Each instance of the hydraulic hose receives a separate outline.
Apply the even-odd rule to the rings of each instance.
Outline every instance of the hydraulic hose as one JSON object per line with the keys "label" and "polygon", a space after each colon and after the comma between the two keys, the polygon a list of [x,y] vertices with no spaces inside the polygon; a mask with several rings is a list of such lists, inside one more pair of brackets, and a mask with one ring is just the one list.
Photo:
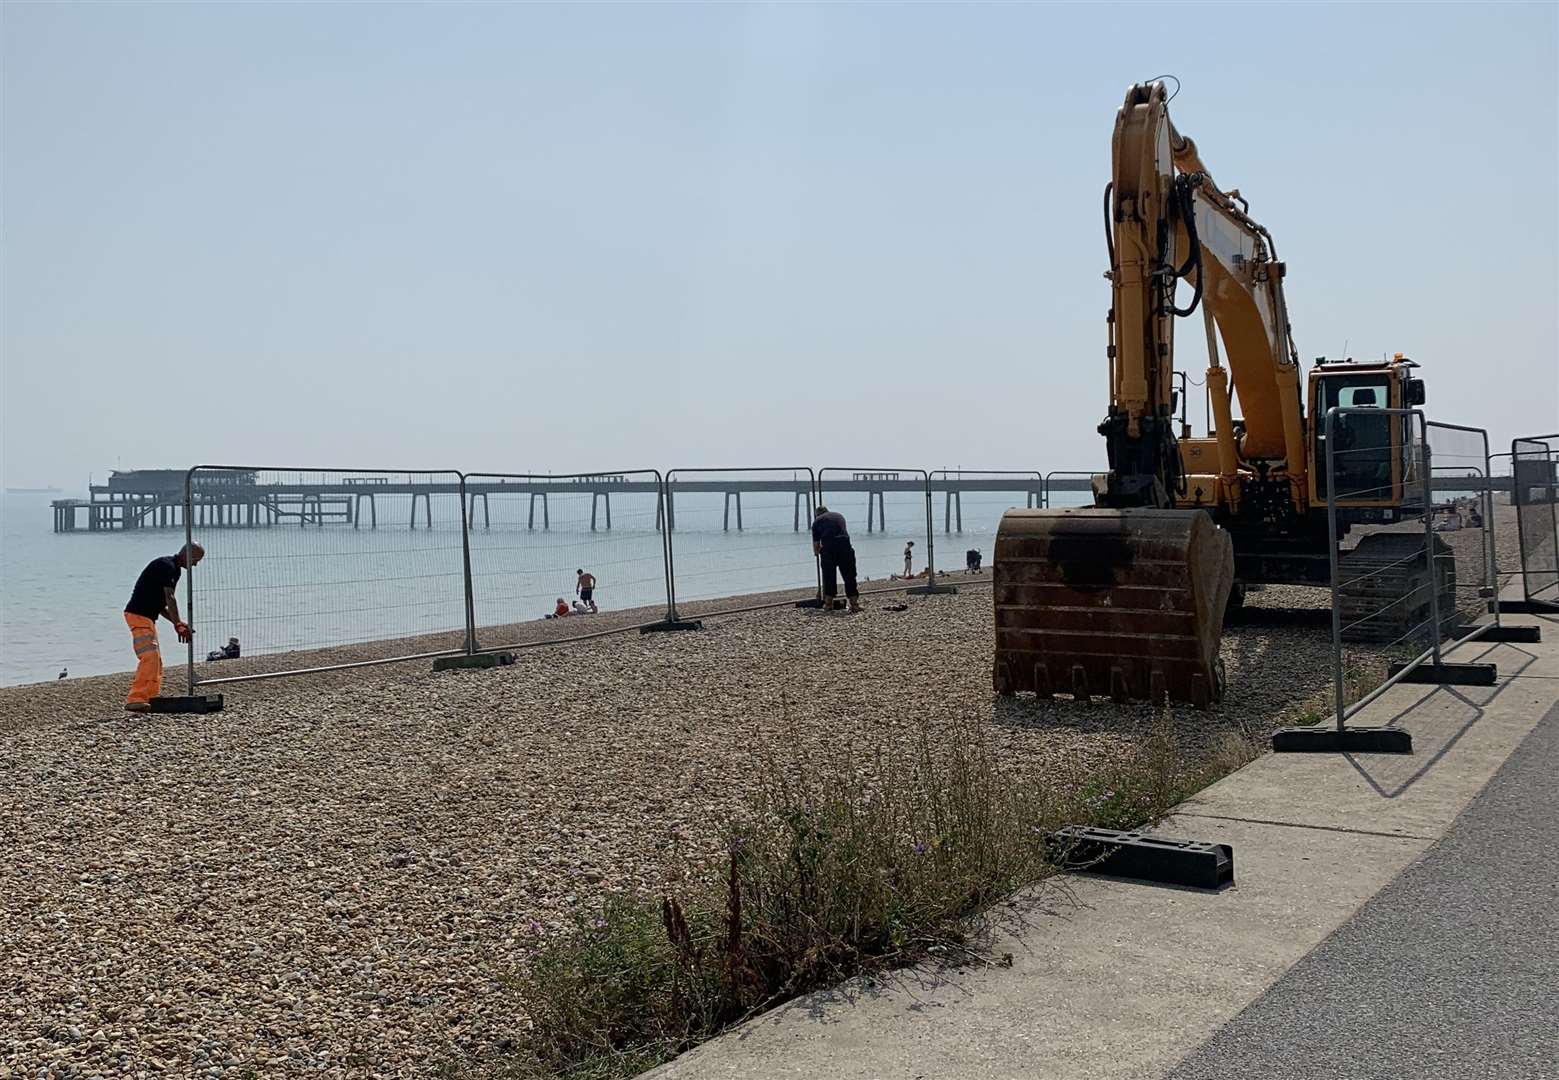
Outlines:
{"label": "hydraulic hose", "polygon": [[1191,246],[1191,251],[1185,263],[1175,272],[1175,280],[1183,278],[1194,268],[1196,272],[1196,280],[1193,297],[1189,306],[1183,309],[1173,306],[1173,285],[1171,281],[1169,310],[1176,317],[1188,317],[1196,311],[1203,297],[1204,280],[1201,244],[1196,229],[1193,192],[1195,183],[1200,181],[1200,173],[1193,176],[1178,176],[1174,182],[1175,196]]}

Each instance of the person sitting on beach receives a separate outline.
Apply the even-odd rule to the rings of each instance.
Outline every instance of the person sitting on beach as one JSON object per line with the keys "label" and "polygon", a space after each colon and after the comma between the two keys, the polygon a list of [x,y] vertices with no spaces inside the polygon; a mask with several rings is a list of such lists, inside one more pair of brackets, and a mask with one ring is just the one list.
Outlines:
{"label": "person sitting on beach", "polygon": [[572,614],[579,615],[585,615],[595,613],[581,601],[577,600],[572,603]]}
{"label": "person sitting on beach", "polygon": [[567,616],[573,613],[564,598],[557,598],[556,605],[553,612],[545,617],[547,618],[558,618]]}
{"label": "person sitting on beach", "polygon": [[210,651],[206,656],[207,661],[217,661],[227,659],[236,659],[240,657],[240,649],[239,638],[231,637],[226,645],[217,650]]}

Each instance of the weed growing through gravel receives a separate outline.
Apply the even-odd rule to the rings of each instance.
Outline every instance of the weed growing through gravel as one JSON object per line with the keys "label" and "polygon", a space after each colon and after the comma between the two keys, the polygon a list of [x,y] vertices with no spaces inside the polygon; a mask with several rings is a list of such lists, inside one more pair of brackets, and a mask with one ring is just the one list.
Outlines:
{"label": "weed growing through gravel", "polygon": [[1167,710],[1130,755],[1081,782],[1019,775],[1005,768],[983,726],[972,722],[953,732],[922,724],[891,732],[861,732],[855,760],[821,760],[772,748],[763,759],[761,788],[729,830],[722,876],[657,899],[620,895],[579,916],[572,931],[544,944],[516,987],[530,1025],[516,1054],[499,1065],[505,1075],[593,1080],[634,1075],[775,1004],[862,972],[910,963],[938,954],[980,962],[978,913],[1010,892],[1050,876],[1043,837],[1061,824],[1082,823],[1128,829],[1151,821],[1193,792],[1255,756],[1249,741],[1237,735],[1191,761],[1180,751]]}

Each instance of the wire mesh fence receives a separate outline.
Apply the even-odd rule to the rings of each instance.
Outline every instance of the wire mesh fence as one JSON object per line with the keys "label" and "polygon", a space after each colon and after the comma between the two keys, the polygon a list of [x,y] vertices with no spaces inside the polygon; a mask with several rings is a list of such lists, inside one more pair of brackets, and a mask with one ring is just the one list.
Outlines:
{"label": "wire mesh fence", "polygon": [[859,578],[864,583],[914,583],[923,579],[929,581],[937,571],[930,473],[924,469],[827,467],[817,470],[819,500],[830,509],[840,512],[847,520]]}
{"label": "wire mesh fence", "polygon": [[188,471],[185,486],[186,538],[199,544],[204,529],[224,528],[221,543],[207,543],[205,559],[186,578],[186,613],[200,638],[189,650],[190,684],[227,681],[237,659],[274,658],[266,670],[274,674],[318,666],[310,652],[374,642],[377,660],[409,659],[463,648],[467,623],[460,473],[452,471],[397,471],[200,466]]}
{"label": "wire mesh fence", "polygon": [[957,546],[963,549],[962,559],[950,545],[943,551],[944,570],[954,568],[961,563],[969,571],[983,566],[994,545],[1002,514],[1015,507],[1036,508],[1044,505],[1044,477],[1038,470],[955,470],[934,470],[930,476],[933,516],[940,509],[942,535],[957,534]]}
{"label": "wire mesh fence", "polygon": [[[849,517],[861,586],[951,591],[927,579],[937,576],[931,473],[920,469],[829,469],[792,467],[610,471],[561,474],[260,468],[200,465],[185,476],[181,510],[190,541],[221,528],[203,563],[185,577],[188,614],[200,625],[200,659],[190,650],[190,686],[531,645],[677,620],[678,601],[712,614],[822,597],[822,569],[810,539],[813,513],[825,496]],[[1042,503],[1045,477],[1032,470],[944,471],[940,474],[947,530],[960,529],[958,549],[995,526],[1006,507]],[[970,569],[978,568],[982,552],[971,547]],[[631,618],[588,620],[604,612]]]}
{"label": "wire mesh fence", "polygon": [[1421,416],[1411,411],[1371,408],[1341,408],[1329,413],[1323,439],[1326,456],[1325,489],[1329,515],[1334,521],[1333,535],[1345,536],[1334,555],[1333,591],[1343,639],[1393,646],[1433,640],[1434,611],[1445,591],[1430,588],[1433,559],[1448,552],[1431,531],[1431,494]]}
{"label": "wire mesh fence", "polygon": [[1438,573],[1448,581],[1449,611],[1443,613],[1459,627],[1478,623],[1496,594],[1495,506],[1490,482],[1491,464],[1487,431],[1435,421],[1426,422],[1432,501],[1429,511],[1431,532],[1445,545],[1436,555]]}
{"label": "wire mesh fence", "polygon": [[565,619],[568,632],[591,628],[586,618],[608,611],[642,610],[648,619],[664,613],[668,602],[664,544],[664,513],[659,472],[653,469],[561,474],[471,473],[464,478],[469,517],[473,623],[478,643],[487,648],[510,646],[518,623]]}
{"label": "wire mesh fence", "polygon": [[1330,536],[1345,538],[1330,545],[1335,705],[1338,727],[1384,687],[1384,683],[1358,702],[1345,701],[1344,642],[1366,642],[1420,664],[1427,655],[1438,661],[1443,603],[1454,612],[1454,584],[1441,577],[1455,568],[1448,547],[1432,532],[1432,488],[1424,417],[1420,411],[1357,406],[1332,407],[1323,418],[1320,450],[1325,464],[1317,480],[1326,502]]}
{"label": "wire mesh fence", "polygon": [[668,574],[670,578],[671,605],[723,599],[731,603],[701,609],[702,615],[751,604],[754,594],[800,590],[818,596],[820,567],[811,547],[810,530],[816,499],[815,472],[809,467],[768,467],[731,469],[680,468],[667,471],[665,481]]}
{"label": "wire mesh fence", "polygon": [[1513,440],[1511,454],[1511,499],[1516,511],[1521,583],[1526,602],[1559,607],[1559,434],[1523,437]]}

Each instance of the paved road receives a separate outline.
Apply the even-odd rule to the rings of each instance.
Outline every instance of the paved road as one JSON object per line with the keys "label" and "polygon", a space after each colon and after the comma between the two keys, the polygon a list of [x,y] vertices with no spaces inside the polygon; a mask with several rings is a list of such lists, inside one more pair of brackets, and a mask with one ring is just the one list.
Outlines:
{"label": "paved road", "polygon": [[1168,1080],[1302,1079],[1307,1080],[1483,1080],[1554,1080],[1559,1077],[1559,712],[1551,709],[1439,842],[1172,1072]]}

